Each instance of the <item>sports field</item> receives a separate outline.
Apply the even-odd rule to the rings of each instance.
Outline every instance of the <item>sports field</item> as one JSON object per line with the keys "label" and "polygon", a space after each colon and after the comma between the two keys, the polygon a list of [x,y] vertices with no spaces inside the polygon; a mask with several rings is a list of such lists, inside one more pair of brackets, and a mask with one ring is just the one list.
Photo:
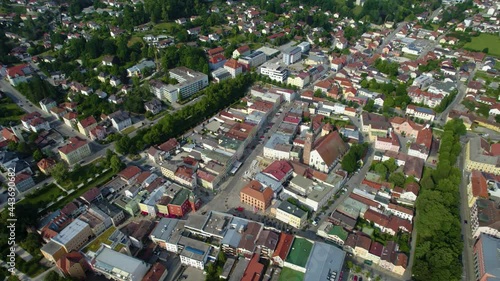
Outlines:
{"label": "sports field", "polygon": [[290,251],[285,261],[301,267],[305,267],[312,248],[314,244],[305,239],[301,238],[295,238],[290,250]]}
{"label": "sports field", "polygon": [[305,274],[301,272],[285,267],[284,267],[281,272],[278,281],[303,281],[304,279]]}
{"label": "sports field", "polygon": [[484,50],[486,48],[488,48],[488,54],[491,55],[495,56],[500,57],[500,36],[491,34],[486,34],[484,33],[476,37],[472,37],[472,41],[468,43],[464,46],[466,48],[475,50],[480,52]]}

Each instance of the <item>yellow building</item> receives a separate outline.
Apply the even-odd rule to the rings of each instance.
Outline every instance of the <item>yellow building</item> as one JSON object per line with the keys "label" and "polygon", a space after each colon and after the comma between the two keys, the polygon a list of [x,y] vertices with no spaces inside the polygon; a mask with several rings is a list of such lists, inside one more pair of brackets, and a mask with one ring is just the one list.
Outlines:
{"label": "yellow building", "polygon": [[89,145],[87,141],[74,136],[73,138],[70,138],[70,143],[60,148],[59,149],[59,153],[61,158],[70,165],[75,164],[91,154],[91,150]]}
{"label": "yellow building", "polygon": [[500,158],[496,156],[489,155],[489,145],[486,140],[479,137],[474,138],[470,139],[466,146],[466,170],[471,171],[476,170],[497,175],[500,175]]}
{"label": "yellow building", "polygon": [[44,245],[41,249],[42,254],[50,261],[55,263],[64,255],[74,250],[78,251],[82,247],[88,242],[90,237],[93,237],[93,233],[91,227],[85,222],[79,219],[76,219],[72,222],[58,234],[52,238],[50,242]]}
{"label": "yellow building", "polygon": [[294,205],[287,201],[283,201],[276,210],[276,219],[281,221],[295,228],[302,228],[307,220],[307,212]]}

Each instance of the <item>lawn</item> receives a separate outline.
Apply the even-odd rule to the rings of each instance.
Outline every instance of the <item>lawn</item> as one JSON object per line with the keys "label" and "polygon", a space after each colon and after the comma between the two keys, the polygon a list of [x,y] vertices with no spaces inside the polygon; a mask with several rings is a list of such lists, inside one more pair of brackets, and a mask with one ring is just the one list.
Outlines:
{"label": "lawn", "polygon": [[488,54],[491,55],[495,56],[500,57],[500,48],[497,46],[500,46],[500,36],[491,34],[486,34],[484,33],[476,37],[472,37],[472,41],[466,44],[464,48],[470,49],[481,52],[482,51],[486,48],[488,48]]}
{"label": "lawn", "polygon": [[62,190],[52,183],[37,191],[27,196],[26,197],[23,201],[32,205],[36,205],[39,204],[42,206],[44,206],[49,203],[56,200],[60,196],[65,194]]}
{"label": "lawn", "polygon": [[1,99],[0,100],[0,125],[7,126],[11,123],[9,122],[19,123],[20,119],[26,112],[23,111],[17,104],[13,103],[11,99],[9,97],[5,97]]}
{"label": "lawn", "polygon": [[69,173],[68,179],[60,184],[64,189],[69,190],[76,188],[80,184],[86,182],[87,178],[92,178],[104,168],[99,165],[103,165],[104,159],[100,158],[90,163],[79,168]]}
{"label": "lawn", "polygon": [[133,36],[133,38],[132,36],[127,45],[129,47],[130,47],[137,43],[142,43],[142,39],[141,38],[137,36]]}
{"label": "lawn", "polygon": [[133,126],[129,126],[129,127],[122,130],[121,132],[123,135],[127,135],[132,132],[136,130],[135,126],[131,125]]}
{"label": "lawn", "polygon": [[286,260],[288,262],[298,266],[305,267],[306,264],[310,254],[313,244],[307,240],[302,238],[295,238],[293,244],[292,244],[290,252],[287,257]]}
{"label": "lawn", "polygon": [[86,184],[77,190],[51,206],[50,205],[50,210],[55,210],[59,209],[63,207],[70,202],[77,198],[83,194],[87,191],[94,187],[99,186],[107,182],[115,175],[114,171],[110,169],[104,173],[103,173],[92,181]]}
{"label": "lawn", "polygon": [[278,281],[303,281],[304,279],[305,274],[301,272],[285,267],[282,270],[279,278]]}
{"label": "lawn", "polygon": [[154,26],[153,25],[153,30],[163,32],[163,30],[169,32],[173,29],[176,24],[171,22],[166,22],[164,23],[160,23]]}

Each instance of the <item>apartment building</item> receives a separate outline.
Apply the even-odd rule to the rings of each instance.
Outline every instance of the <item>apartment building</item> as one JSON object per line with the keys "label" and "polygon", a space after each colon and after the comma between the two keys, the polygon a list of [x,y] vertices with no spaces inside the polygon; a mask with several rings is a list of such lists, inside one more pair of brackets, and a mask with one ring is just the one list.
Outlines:
{"label": "apartment building", "polygon": [[301,48],[296,46],[292,46],[282,51],[283,55],[282,60],[284,64],[288,65],[293,64],[301,59],[302,51],[301,53]]}
{"label": "apartment building", "polygon": [[475,137],[470,139],[466,146],[466,169],[469,171],[476,170],[497,175],[500,175],[500,159],[498,156],[494,156],[490,154],[490,146],[488,142],[484,139],[480,137]]}
{"label": "apartment building", "polygon": [[185,99],[199,91],[204,88],[208,86],[208,77],[206,74],[196,71],[190,69],[185,67],[179,67],[169,70],[170,77],[176,79],[179,83],[173,86],[177,91],[168,91],[165,98],[171,102],[175,102],[179,99]]}
{"label": "apartment building", "polygon": [[86,140],[81,139],[77,137],[73,137],[69,139],[70,143],[65,145],[58,149],[59,154],[62,160],[71,165],[75,164],[91,154],[91,150],[89,144]]}
{"label": "apartment building", "polygon": [[115,251],[103,245],[97,252],[91,263],[93,270],[111,280],[124,281],[141,281],[148,271],[150,267],[148,263],[130,256]]}

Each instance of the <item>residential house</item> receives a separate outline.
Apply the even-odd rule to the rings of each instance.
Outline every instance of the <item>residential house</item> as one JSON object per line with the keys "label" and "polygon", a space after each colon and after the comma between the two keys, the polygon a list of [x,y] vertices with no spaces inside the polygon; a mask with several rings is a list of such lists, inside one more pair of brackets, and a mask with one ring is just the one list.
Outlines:
{"label": "residential house", "polygon": [[89,144],[86,140],[81,139],[77,137],[73,137],[69,139],[69,143],[59,148],[58,151],[61,158],[70,165],[75,164],[91,154],[91,150]]}
{"label": "residential house", "polygon": [[108,117],[111,121],[112,125],[117,131],[121,131],[126,128],[132,125],[132,120],[129,113],[128,112],[120,110],[108,115]]}
{"label": "residential house", "polygon": [[80,133],[88,137],[90,137],[90,131],[96,127],[97,126],[97,122],[95,118],[91,115],[91,116],[81,120],[77,123],[78,127]]}

